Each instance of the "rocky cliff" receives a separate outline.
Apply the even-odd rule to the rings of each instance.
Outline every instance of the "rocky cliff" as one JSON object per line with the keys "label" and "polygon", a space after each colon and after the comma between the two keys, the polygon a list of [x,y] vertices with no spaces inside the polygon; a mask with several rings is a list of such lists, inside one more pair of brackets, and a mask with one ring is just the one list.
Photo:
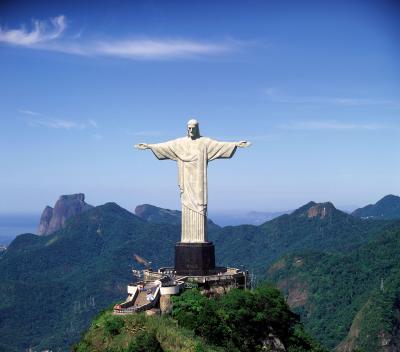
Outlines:
{"label": "rocky cliff", "polygon": [[93,206],[86,203],[85,200],[85,195],[81,193],[76,194],[68,195],[61,195],[53,208],[47,205],[42,214],[38,229],[38,235],[42,236],[49,235],[62,228],[70,217],[78,215],[89,209],[93,208]]}

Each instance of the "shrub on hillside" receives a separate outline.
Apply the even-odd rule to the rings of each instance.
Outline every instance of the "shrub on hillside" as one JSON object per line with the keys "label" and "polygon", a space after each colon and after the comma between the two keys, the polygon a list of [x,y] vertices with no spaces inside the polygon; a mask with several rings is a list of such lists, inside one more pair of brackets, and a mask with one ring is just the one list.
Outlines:
{"label": "shrub on hillside", "polygon": [[156,337],[156,335],[152,332],[144,331],[137,335],[134,340],[130,343],[126,351],[127,352],[163,352],[163,350],[159,342]]}
{"label": "shrub on hillside", "polygon": [[107,335],[111,336],[115,336],[121,333],[122,330],[124,326],[124,320],[117,316],[110,315],[106,315],[105,317],[104,324],[104,330]]}
{"label": "shrub on hillside", "polygon": [[287,348],[291,346],[293,351],[318,351],[318,346],[305,338],[306,334],[299,323],[299,317],[290,310],[279,290],[268,285],[264,285],[253,291],[247,291],[236,289],[232,290],[227,294],[217,299],[209,299],[200,294],[199,290],[191,290],[184,292],[181,296],[173,298],[173,316],[181,326],[187,327],[213,344],[223,347],[230,351],[257,351],[261,349],[265,341],[272,335],[277,337]]}

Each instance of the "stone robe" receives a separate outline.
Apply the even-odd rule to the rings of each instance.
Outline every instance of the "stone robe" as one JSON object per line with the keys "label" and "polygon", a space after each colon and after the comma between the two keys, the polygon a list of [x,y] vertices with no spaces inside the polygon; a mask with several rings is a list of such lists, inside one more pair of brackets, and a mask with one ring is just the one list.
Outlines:
{"label": "stone robe", "polygon": [[194,139],[185,137],[166,142],[148,145],[159,160],[170,159],[178,162],[179,178],[178,184],[181,193],[182,211],[182,231],[181,242],[207,242],[207,205],[208,201],[207,196],[207,168],[208,162],[220,158],[231,158],[234,154],[237,147],[235,142],[219,142],[206,137],[201,137]]}

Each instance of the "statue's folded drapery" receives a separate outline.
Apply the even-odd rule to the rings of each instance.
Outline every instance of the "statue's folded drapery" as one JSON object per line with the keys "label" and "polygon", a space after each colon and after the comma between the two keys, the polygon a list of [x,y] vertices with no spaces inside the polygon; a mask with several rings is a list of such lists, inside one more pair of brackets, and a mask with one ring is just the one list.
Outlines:
{"label": "statue's folded drapery", "polygon": [[159,160],[170,159],[178,162],[179,178],[179,186],[181,194],[182,210],[182,242],[203,242],[207,241],[206,231],[207,211],[207,165],[209,161],[221,158],[231,158],[235,152],[238,145],[234,142],[219,142],[206,137],[201,137],[194,139],[184,137],[167,142],[156,144],[150,144],[149,147]]}

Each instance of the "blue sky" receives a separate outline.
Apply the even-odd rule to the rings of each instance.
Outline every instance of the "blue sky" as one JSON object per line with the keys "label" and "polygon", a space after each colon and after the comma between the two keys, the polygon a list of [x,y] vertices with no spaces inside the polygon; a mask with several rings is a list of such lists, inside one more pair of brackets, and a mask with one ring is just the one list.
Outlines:
{"label": "blue sky", "polygon": [[97,205],[112,200],[132,211],[137,204],[148,203],[170,208],[179,208],[176,165],[170,161],[157,161],[150,151],[136,151],[132,146],[140,142],[156,143],[185,135],[186,123],[190,116],[198,118],[202,135],[222,140],[251,140],[251,148],[238,151],[233,159],[213,161],[209,167],[209,211],[250,210],[268,211],[293,209],[309,201],[332,201],[337,207],[346,208],[373,203],[386,194],[400,194],[400,33],[399,8],[394,2],[380,1],[195,1],[75,2],[7,1],[0,4],[0,166],[0,213],[39,212],[48,204],[52,205],[60,194],[84,192],[88,202]]}

